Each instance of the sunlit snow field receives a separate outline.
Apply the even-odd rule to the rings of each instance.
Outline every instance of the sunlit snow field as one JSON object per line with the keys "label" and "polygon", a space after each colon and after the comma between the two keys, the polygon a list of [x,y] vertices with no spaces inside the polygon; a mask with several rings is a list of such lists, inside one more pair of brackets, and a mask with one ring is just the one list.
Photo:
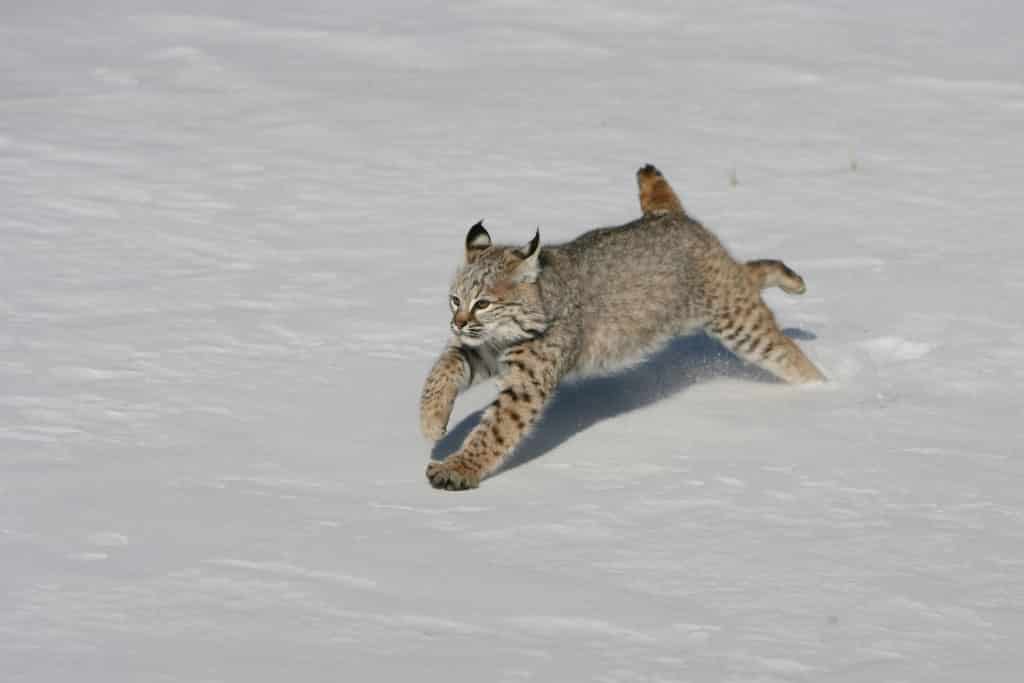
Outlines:
{"label": "sunlit snow field", "polygon": [[[1017,681],[1024,666],[1024,405],[1018,388],[1024,377],[1024,6],[1010,2],[259,2],[16,0],[0,7],[0,681],[258,681]],[[418,390],[448,331],[447,289],[468,227],[482,217],[498,241],[559,240],[639,216],[633,172],[648,161],[664,170],[690,211],[718,234],[737,258],[782,258],[808,280],[805,297],[766,294],[781,323],[832,379],[826,386],[796,389],[771,382],[702,336],[680,341],[636,371],[566,387],[509,467],[470,493],[432,491],[422,472],[430,459],[453,451],[494,389],[483,385],[459,400],[448,437],[435,450],[418,435]]]}

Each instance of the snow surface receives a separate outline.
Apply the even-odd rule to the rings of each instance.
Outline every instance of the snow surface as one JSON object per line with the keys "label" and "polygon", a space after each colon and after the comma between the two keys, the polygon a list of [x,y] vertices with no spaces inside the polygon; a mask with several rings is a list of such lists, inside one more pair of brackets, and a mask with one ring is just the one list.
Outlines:
{"label": "snow surface", "polygon": [[[1024,377],[1024,60],[1021,3],[875,2],[309,2],[4,2],[0,36],[0,681],[1012,681],[1024,664],[1024,470],[1019,385]],[[417,433],[417,392],[447,333],[446,290],[467,227],[482,216],[497,239],[526,242],[536,225],[551,242],[637,216],[633,170],[646,161],[661,166],[690,208],[742,258],[782,257],[808,280],[807,296],[767,295],[782,322],[833,379],[826,387],[794,389],[769,382],[704,338],[685,339],[631,373],[565,387],[538,431],[505,471],[463,495],[431,490],[422,473],[432,451]],[[432,454],[451,452],[493,390],[483,386],[459,400],[450,435]]]}

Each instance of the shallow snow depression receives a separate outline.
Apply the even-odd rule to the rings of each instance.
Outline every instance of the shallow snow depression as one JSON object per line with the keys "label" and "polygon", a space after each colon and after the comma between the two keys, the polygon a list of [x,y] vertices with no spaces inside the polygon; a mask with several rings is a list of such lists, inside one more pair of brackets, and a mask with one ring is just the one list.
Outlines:
{"label": "shallow snow depression", "polygon": [[[474,680],[1011,681],[1024,664],[1024,467],[1020,444],[1024,226],[1024,71],[1018,37],[1022,9],[959,3],[776,3],[730,5],[512,2],[343,4],[143,1],[127,7],[58,0],[3,10],[0,67],[0,678],[13,681]],[[432,450],[416,433],[419,385],[447,334],[447,280],[461,255],[464,230],[482,216],[497,240],[525,243],[537,224],[550,242],[638,215],[632,171],[649,161],[664,170],[688,207],[741,258],[781,257],[808,280],[807,296],[767,295],[781,322],[833,380],[823,388],[795,389],[766,382],[702,337],[682,341],[632,373],[567,387],[511,467],[468,495],[432,491],[422,474]],[[460,399],[450,428],[462,434],[491,395],[483,387]]]}

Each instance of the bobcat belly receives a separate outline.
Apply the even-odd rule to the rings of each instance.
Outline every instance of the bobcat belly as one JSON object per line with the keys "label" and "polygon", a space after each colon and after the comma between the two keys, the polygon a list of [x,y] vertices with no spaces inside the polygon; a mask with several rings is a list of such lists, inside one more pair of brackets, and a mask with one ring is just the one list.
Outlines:
{"label": "bobcat belly", "polygon": [[683,325],[670,332],[659,330],[640,335],[627,335],[604,332],[588,335],[577,361],[570,374],[575,377],[597,376],[611,374],[640,364],[662,349],[675,338],[696,332],[700,329],[700,324],[695,322],[693,324]]}

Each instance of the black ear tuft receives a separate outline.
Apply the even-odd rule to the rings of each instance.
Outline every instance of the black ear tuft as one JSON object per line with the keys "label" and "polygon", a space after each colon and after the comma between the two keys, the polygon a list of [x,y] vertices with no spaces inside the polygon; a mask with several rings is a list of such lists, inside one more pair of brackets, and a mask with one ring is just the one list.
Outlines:
{"label": "black ear tuft", "polygon": [[516,282],[522,282],[531,283],[536,282],[539,275],[541,266],[540,261],[540,237],[538,228],[534,236],[525,248],[516,250],[515,254],[522,259],[515,265],[513,279]]}
{"label": "black ear tuft", "polygon": [[536,230],[535,235],[528,244],[524,253],[524,259],[529,258],[534,255],[537,251],[539,247],[540,241],[539,230],[539,226]]}
{"label": "black ear tuft", "polygon": [[470,228],[466,236],[465,245],[467,260],[470,260],[478,254],[492,245],[491,237],[483,226],[483,221],[482,219]]}

